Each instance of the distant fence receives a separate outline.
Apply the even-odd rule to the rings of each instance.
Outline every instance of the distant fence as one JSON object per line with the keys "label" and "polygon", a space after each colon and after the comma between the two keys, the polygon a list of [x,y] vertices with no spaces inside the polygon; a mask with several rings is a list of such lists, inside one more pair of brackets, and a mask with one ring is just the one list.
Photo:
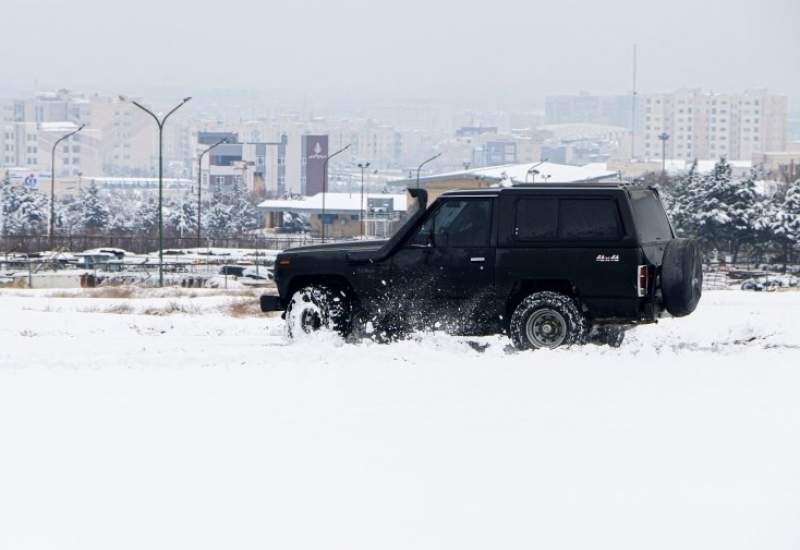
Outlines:
{"label": "distant fence", "polygon": [[[0,236],[0,253],[32,253],[50,250],[60,250],[74,252],[98,248],[119,248],[138,254],[144,254],[159,250],[159,242],[157,238],[146,238],[131,236],[108,235],[100,236],[79,235],[57,236],[51,241],[47,236],[32,235],[28,236]],[[228,248],[281,250],[301,246],[320,243],[320,239],[304,235],[288,235],[284,236],[247,236],[235,238],[212,238],[164,237],[164,249],[201,248]]]}
{"label": "distant fence", "polygon": [[800,265],[796,264],[787,265],[746,262],[729,263],[721,262],[710,262],[703,265],[704,276],[703,287],[708,290],[721,290],[746,287],[751,290],[762,290],[768,287],[773,289],[786,286],[794,287],[798,285],[800,273]]}

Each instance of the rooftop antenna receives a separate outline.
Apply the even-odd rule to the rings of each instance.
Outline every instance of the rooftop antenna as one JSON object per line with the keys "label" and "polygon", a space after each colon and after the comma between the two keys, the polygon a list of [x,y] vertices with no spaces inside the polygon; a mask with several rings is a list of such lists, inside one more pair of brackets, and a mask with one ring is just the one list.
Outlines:
{"label": "rooftop antenna", "polygon": [[636,81],[637,73],[637,45],[633,44],[633,64],[632,87],[632,108],[631,131],[631,160],[633,161],[635,157],[635,143],[636,121],[637,99],[637,85]]}

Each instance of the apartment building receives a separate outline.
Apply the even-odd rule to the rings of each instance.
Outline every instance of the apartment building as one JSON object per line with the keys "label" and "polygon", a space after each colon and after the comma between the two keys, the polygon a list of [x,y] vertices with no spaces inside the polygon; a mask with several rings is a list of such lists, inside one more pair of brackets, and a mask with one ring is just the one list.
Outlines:
{"label": "apartment building", "polygon": [[660,158],[662,154],[662,140],[658,137],[664,134],[668,136],[665,153],[667,158],[682,159],[706,159],[724,157],[731,159],[751,159],[754,154],[770,151],[783,151],[786,147],[786,126],[788,103],[787,96],[771,95],[765,90],[749,90],[742,94],[720,94],[704,93],[699,90],[681,90],[673,93],[643,95],[640,100],[640,127],[637,133],[636,156],[646,160]]}
{"label": "apartment building", "polygon": [[[248,191],[262,198],[280,196],[285,193],[286,181],[286,152],[288,139],[284,134],[276,141],[241,141],[241,133],[226,131],[198,131],[196,135],[194,158],[194,177],[196,181],[198,167],[197,162],[203,152],[214,146],[203,156],[200,168],[202,172],[201,185],[211,191],[228,189],[237,182],[242,182]],[[263,134],[248,133],[250,137],[260,138]]]}
{"label": "apartment building", "polygon": [[[59,131],[73,129],[82,124],[87,127],[63,146],[56,159],[56,171],[65,175],[80,173],[95,176],[152,176],[158,168],[158,132],[150,117],[131,104],[116,97],[78,94],[63,89],[53,92],[41,92],[30,97],[7,102],[0,113],[0,166],[10,167],[15,166],[32,170],[49,169],[52,144],[60,137]],[[164,157],[168,175],[188,175],[192,156],[190,130],[181,113],[177,113],[166,127],[164,137]]]}
{"label": "apartment building", "polygon": [[98,133],[93,130],[85,130],[59,143],[54,152],[53,147],[60,138],[79,128],[74,122],[13,122],[0,125],[0,166],[7,168],[23,168],[33,173],[50,173],[52,158],[55,158],[55,172],[57,176],[72,176],[82,173],[99,173],[102,161],[98,148]]}

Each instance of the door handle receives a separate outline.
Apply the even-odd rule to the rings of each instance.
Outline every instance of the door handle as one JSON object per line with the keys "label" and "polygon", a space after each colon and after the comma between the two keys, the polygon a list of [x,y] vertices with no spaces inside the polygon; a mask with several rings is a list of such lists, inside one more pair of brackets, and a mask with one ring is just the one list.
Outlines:
{"label": "door handle", "polygon": [[471,257],[470,260],[470,262],[477,263],[485,262],[485,257]]}

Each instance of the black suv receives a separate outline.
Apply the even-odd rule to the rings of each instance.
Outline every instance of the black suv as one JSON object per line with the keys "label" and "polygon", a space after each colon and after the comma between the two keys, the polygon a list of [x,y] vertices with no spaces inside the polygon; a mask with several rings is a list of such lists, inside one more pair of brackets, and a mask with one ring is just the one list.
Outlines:
{"label": "black suv", "polygon": [[427,209],[427,193],[420,189],[408,190],[418,203],[417,210],[390,240],[339,243],[290,249],[277,256],[274,274],[280,296],[261,296],[262,311],[282,310],[292,337],[326,327],[347,335],[354,332],[392,339],[416,328],[434,328],[460,334],[507,333],[518,348],[552,348],[591,341],[619,345],[626,329],[638,324],[655,322],[665,309],[673,316],[686,316],[696,308],[702,288],[702,258],[696,242],[676,238],[656,190],[619,184],[540,184],[535,185],[446,192]]}

